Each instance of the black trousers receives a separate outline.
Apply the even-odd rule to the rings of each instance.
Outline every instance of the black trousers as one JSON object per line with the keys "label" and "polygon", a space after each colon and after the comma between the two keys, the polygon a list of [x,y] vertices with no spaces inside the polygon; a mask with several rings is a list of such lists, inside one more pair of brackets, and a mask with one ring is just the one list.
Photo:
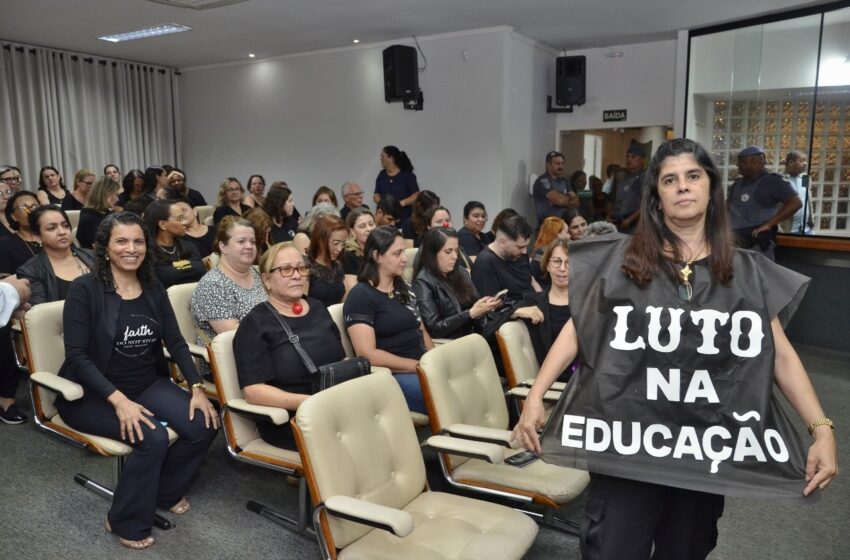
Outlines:
{"label": "black trousers", "polygon": [[[164,378],[158,378],[134,400],[155,414],[155,429],[142,425],[144,439],[133,444],[134,450],[126,459],[122,476],[116,488],[108,518],[114,533],[128,540],[141,540],[150,535],[156,508],[170,508],[186,495],[193,478],[200,467],[217,432],[213,427],[207,428],[203,414],[196,410],[193,421],[188,420],[190,395]],[[114,407],[99,395],[87,394],[81,400],[63,403],[60,410],[61,416],[69,426],[84,432],[120,440],[120,425]],[[159,421],[164,421],[181,437],[169,448],[167,433]]]}
{"label": "black trousers", "polygon": [[10,324],[0,328],[0,397],[15,399],[17,387],[21,377],[15,357],[13,345],[12,330]]}
{"label": "black trousers", "polygon": [[704,560],[717,544],[717,521],[723,514],[724,496],[675,488],[596,474],[592,474],[586,506],[586,518],[581,530],[581,550],[583,560]]}

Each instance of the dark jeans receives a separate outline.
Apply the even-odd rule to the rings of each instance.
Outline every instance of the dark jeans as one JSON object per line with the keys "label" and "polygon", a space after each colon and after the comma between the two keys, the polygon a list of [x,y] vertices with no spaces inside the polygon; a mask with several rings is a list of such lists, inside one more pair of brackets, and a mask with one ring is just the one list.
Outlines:
{"label": "dark jeans", "polygon": [[724,496],[675,488],[602,475],[592,474],[586,506],[586,518],[581,530],[581,550],[583,560],[704,560],[717,544],[717,521],[723,514]]}
{"label": "dark jeans", "polygon": [[12,338],[12,330],[10,324],[0,328],[0,397],[15,399],[17,387],[20,380],[20,374],[14,352]]}
{"label": "dark jeans", "polygon": [[[188,420],[190,395],[164,378],[158,378],[134,400],[154,413],[155,430],[142,424],[144,439],[133,444],[134,450],[126,459],[122,476],[116,488],[108,518],[114,533],[128,540],[141,540],[150,535],[156,508],[170,508],[186,495],[192,480],[204,460],[207,450],[217,433],[215,429],[206,427],[203,413],[196,411],[193,421]],[[81,400],[62,403],[60,411],[62,419],[71,427],[83,432],[120,440],[120,423],[112,405],[98,395],[88,393]],[[181,437],[169,447],[167,433],[159,421],[164,421]]]}

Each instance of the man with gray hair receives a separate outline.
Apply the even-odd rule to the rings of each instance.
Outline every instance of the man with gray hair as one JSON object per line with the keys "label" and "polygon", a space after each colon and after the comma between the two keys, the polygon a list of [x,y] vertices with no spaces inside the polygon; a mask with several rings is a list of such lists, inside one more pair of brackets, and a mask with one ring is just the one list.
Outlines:
{"label": "man with gray hair", "polygon": [[362,207],[368,208],[368,206],[363,203],[364,192],[361,186],[355,182],[347,181],[341,186],[341,194],[344,204],[340,210],[340,216],[344,221],[351,210]]}
{"label": "man with gray hair", "polygon": [[791,150],[786,156],[783,177],[794,189],[802,202],[801,208],[795,212],[790,221],[790,227],[785,227],[786,232],[794,234],[814,235],[814,222],[812,212],[811,194],[809,190],[810,179],[806,172],[808,160],[807,154],[799,150]]}

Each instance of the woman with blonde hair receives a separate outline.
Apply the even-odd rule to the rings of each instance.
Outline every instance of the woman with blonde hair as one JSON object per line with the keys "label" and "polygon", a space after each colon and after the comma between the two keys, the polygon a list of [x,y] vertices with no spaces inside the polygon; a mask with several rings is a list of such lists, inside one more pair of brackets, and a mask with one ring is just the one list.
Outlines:
{"label": "woman with blonde hair", "polygon": [[81,210],[76,234],[76,238],[80,246],[91,250],[96,237],[97,229],[104,217],[116,208],[120,186],[117,182],[107,176],[103,176],[94,183],[89,194],[86,206]]}
{"label": "woman with blonde hair", "polygon": [[86,206],[91,188],[96,181],[96,176],[94,172],[87,169],[79,169],[74,176],[73,191],[62,199],[61,208],[66,211],[71,210],[80,210]]}
{"label": "woman with blonde hair", "polygon": [[226,215],[243,216],[251,207],[244,203],[245,191],[238,179],[233,177],[229,177],[222,182],[219,189],[213,219],[214,224],[218,224]]}
{"label": "woman with blonde hair", "polygon": [[549,286],[550,282],[549,278],[545,277],[541,269],[541,260],[545,251],[547,246],[553,241],[557,239],[570,240],[569,229],[566,222],[562,218],[551,216],[544,219],[541,225],[533,247],[534,247],[531,259],[531,270],[533,276],[544,290]]}

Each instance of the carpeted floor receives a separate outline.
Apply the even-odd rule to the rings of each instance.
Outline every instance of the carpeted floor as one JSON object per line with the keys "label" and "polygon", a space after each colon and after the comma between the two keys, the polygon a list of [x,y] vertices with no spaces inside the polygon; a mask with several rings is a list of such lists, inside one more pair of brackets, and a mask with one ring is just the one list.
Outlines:
{"label": "carpeted floor", "polygon": [[[0,425],[0,468],[5,482],[0,492],[0,556],[1,560],[129,559],[206,560],[252,558],[301,559],[318,558],[318,545],[246,510],[245,502],[255,498],[294,517],[296,508],[296,489],[286,484],[283,475],[240,463],[228,458],[221,435],[216,441],[189,498],[193,508],[184,516],[168,515],[178,526],[170,531],[155,531],[156,545],[143,553],[125,549],[102,529],[108,502],[72,482],[78,471],[111,486],[112,461],[73,447],[36,430],[32,421],[22,426]],[[729,499],[721,522],[719,544],[710,558],[714,560],[755,560],[850,559],[850,485],[845,477],[839,477],[816,504],[796,507],[768,501]],[[839,449],[844,456],[850,447],[850,386],[849,355],[803,347],[801,354],[826,410],[836,424]],[[527,559],[579,558],[577,539],[543,528]],[[567,508],[567,517],[580,521],[583,504],[581,499]],[[427,456],[432,481],[436,479],[433,461]],[[20,403],[29,403],[22,384]]]}

